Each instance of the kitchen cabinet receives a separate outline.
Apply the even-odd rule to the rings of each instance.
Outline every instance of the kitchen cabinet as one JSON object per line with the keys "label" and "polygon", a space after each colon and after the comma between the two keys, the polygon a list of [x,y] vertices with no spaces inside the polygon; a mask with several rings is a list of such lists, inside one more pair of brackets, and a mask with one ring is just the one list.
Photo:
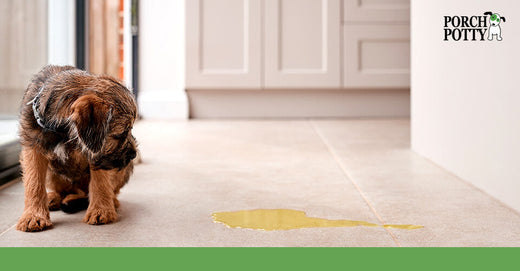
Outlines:
{"label": "kitchen cabinet", "polygon": [[340,0],[265,0],[265,55],[264,59],[265,87],[272,88],[339,88],[341,75],[340,70],[341,61],[340,32],[341,21],[340,16]]}
{"label": "kitchen cabinet", "polygon": [[186,85],[190,88],[261,88],[261,57],[262,53],[261,28],[261,0],[186,0]]}
{"label": "kitchen cabinet", "polygon": [[353,23],[366,22],[364,23],[383,22],[394,23],[398,22],[409,23],[410,19],[410,0],[344,0],[343,7],[343,12],[344,16],[343,21],[347,23],[351,22]]}
{"label": "kitchen cabinet", "polygon": [[409,0],[344,0],[343,39],[343,88],[409,88],[410,84],[410,36],[409,15],[410,7]]}
{"label": "kitchen cabinet", "polygon": [[410,86],[410,42],[409,32],[410,30],[408,25],[357,25],[344,25],[344,88],[405,88]]}
{"label": "kitchen cabinet", "polygon": [[186,27],[186,89],[332,89],[349,88],[353,89],[376,88],[409,88],[410,69],[409,0],[191,0],[187,0]]}

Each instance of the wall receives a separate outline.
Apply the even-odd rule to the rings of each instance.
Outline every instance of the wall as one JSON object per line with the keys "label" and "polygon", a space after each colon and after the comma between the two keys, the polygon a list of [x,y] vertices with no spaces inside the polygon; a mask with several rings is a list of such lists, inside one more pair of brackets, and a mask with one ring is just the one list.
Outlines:
{"label": "wall", "polygon": [[48,0],[48,64],[61,65],[75,65],[75,2],[68,0]]}
{"label": "wall", "polygon": [[185,1],[153,0],[155,1],[139,1],[139,74],[139,101],[140,114],[145,118],[164,118],[168,119],[179,118],[187,118],[188,112],[187,101],[184,89],[185,68],[184,53],[185,36],[184,32],[185,18]]}
{"label": "wall", "polygon": [[[411,99],[412,137],[412,148],[417,152],[497,198],[515,209],[520,211],[520,70],[517,65],[520,61],[520,1],[494,0],[473,1],[469,0],[445,0],[431,1],[413,0],[411,9],[412,25],[412,95]],[[497,12],[507,20],[501,23],[503,41],[443,41],[443,15],[482,15],[486,11]]]}
{"label": "wall", "polygon": [[19,112],[20,103],[25,89],[33,74],[39,71],[47,62],[48,47],[47,28],[48,23],[47,5],[47,1],[31,0],[26,1],[8,0],[0,0],[0,101],[0,118],[16,118]]}

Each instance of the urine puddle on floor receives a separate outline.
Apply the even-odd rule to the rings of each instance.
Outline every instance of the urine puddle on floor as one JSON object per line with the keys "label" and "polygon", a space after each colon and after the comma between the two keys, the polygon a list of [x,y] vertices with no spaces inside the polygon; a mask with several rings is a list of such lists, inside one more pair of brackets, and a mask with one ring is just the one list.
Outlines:
{"label": "urine puddle on floor", "polygon": [[230,212],[217,212],[212,214],[214,222],[223,224],[231,228],[245,228],[268,231],[279,230],[287,230],[291,229],[308,228],[341,227],[353,227],[357,226],[374,227],[379,227],[410,230],[422,228],[424,226],[416,225],[392,225],[388,224],[382,225],[361,221],[345,220],[331,220],[322,218],[308,217],[304,211],[285,209],[257,209],[255,210],[246,210]]}

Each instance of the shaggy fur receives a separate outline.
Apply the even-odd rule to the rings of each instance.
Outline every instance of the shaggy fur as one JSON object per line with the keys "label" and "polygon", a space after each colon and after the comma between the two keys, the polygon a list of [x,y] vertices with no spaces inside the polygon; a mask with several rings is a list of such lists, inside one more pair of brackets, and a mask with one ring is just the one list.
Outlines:
{"label": "shaggy fur", "polygon": [[[20,134],[22,147],[21,158],[25,191],[25,208],[16,228],[22,231],[39,231],[51,226],[49,210],[61,209],[66,212],[76,212],[88,207],[83,221],[89,224],[102,224],[114,222],[117,218],[116,208],[120,205],[116,197],[121,187],[128,181],[133,169],[132,159],[136,156],[136,142],[131,132],[136,116],[136,103],[132,94],[122,83],[107,75],[93,75],[70,66],[46,66],[33,78],[24,95],[20,119]],[[33,108],[33,104],[40,119],[39,125]]]}

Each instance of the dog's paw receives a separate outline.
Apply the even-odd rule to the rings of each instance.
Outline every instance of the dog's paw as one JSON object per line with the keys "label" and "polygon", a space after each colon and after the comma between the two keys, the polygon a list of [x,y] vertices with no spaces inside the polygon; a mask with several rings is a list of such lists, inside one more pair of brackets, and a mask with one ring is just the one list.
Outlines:
{"label": "dog's paw", "polygon": [[27,214],[23,214],[21,218],[19,220],[17,224],[16,229],[20,231],[30,232],[37,231],[41,231],[52,226],[52,224],[49,218],[39,215],[29,213]]}
{"label": "dog's paw", "polygon": [[49,209],[51,211],[55,211],[60,209],[61,203],[61,197],[58,193],[54,192],[47,193],[47,194]]}
{"label": "dog's paw", "polygon": [[90,208],[88,208],[85,216],[83,220],[83,222],[87,223],[92,225],[105,224],[111,223],[116,221],[118,217],[117,213],[116,213],[115,209]]}

